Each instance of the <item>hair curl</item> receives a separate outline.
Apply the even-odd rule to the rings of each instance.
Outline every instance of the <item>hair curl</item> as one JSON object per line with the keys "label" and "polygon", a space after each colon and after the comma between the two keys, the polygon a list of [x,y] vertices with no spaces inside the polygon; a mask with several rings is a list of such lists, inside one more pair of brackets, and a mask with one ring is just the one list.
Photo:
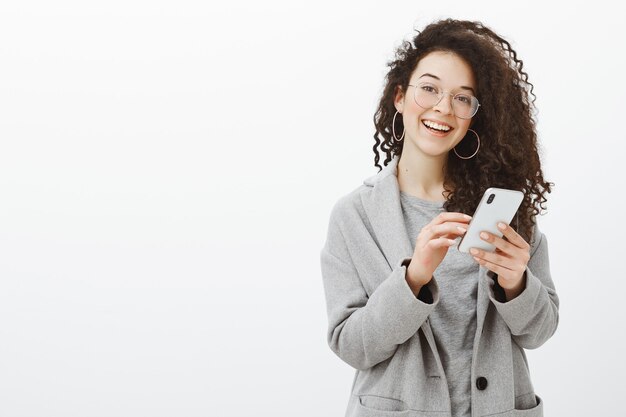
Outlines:
{"label": "hair curl", "polygon": [[[509,43],[480,22],[447,19],[429,24],[409,42],[405,41],[395,52],[395,59],[387,63],[390,69],[385,78],[385,86],[374,117],[375,128],[374,165],[380,169],[378,147],[386,154],[384,165],[388,164],[395,155],[402,155],[402,142],[394,140],[392,133],[392,120],[395,113],[394,98],[398,87],[406,91],[412,74],[421,59],[433,51],[452,52],[466,61],[472,69],[477,83],[477,97],[481,104],[480,111],[472,118],[472,128],[479,134],[481,141],[480,151],[472,159],[461,160],[450,150],[446,163],[444,177],[445,210],[473,214],[485,190],[490,187],[508,188],[523,191],[524,198],[518,211],[516,225],[517,231],[527,242],[531,241],[535,218],[544,209],[545,193],[550,193],[554,183],[544,182],[537,142],[536,125],[533,115],[535,96],[527,74],[523,69],[523,61],[519,59]],[[403,128],[401,118],[396,119],[396,132],[402,132]]]}

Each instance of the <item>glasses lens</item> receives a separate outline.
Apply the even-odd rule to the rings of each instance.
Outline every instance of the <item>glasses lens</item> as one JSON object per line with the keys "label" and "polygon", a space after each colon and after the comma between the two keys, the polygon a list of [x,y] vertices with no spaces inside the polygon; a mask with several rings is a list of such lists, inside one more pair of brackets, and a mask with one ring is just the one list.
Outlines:
{"label": "glasses lens", "polygon": [[427,108],[432,108],[439,102],[440,98],[439,91],[437,87],[431,84],[427,83],[421,83],[416,86],[414,96],[416,102],[420,107]]}
{"label": "glasses lens", "polygon": [[454,96],[452,107],[453,105],[454,112],[458,117],[467,119],[472,117],[476,112],[478,108],[478,100],[474,97],[470,95],[464,94],[458,94]]}

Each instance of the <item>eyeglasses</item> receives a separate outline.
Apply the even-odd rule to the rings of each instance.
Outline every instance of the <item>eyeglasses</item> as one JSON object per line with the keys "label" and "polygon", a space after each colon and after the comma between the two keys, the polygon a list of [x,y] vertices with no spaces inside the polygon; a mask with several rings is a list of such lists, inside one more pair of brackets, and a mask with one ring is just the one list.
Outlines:
{"label": "eyeglasses", "polygon": [[455,115],[456,116],[463,119],[470,119],[476,114],[480,105],[477,98],[469,94],[461,93],[453,94],[438,90],[438,87],[428,82],[424,82],[417,85],[408,85],[415,88],[414,93],[414,100],[420,107],[428,109],[435,107],[442,99],[445,93],[446,94],[453,96],[452,103],[452,109]]}

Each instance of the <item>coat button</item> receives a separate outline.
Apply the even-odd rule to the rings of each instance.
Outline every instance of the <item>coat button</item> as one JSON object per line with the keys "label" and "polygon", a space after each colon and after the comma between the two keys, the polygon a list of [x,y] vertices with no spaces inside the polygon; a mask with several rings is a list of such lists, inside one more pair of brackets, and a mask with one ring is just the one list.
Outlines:
{"label": "coat button", "polygon": [[477,378],[476,383],[476,385],[479,390],[483,390],[487,388],[488,382],[486,378],[481,376],[482,377]]}

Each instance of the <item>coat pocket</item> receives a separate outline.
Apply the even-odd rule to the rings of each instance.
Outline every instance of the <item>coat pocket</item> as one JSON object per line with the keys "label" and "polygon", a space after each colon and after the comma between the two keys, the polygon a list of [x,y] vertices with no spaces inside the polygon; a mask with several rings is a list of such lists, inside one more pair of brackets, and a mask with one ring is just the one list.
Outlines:
{"label": "coat pocket", "polygon": [[534,398],[533,402],[537,404],[533,407],[524,409],[516,409],[514,414],[512,414],[512,417],[543,417],[543,402],[540,397],[533,393],[532,396]]}
{"label": "coat pocket", "polygon": [[[543,417],[543,402],[540,397],[533,393],[529,393],[521,396],[516,397],[515,404],[516,402],[516,408],[505,412],[494,415],[493,417]],[[518,408],[518,403],[521,404],[519,407],[527,407],[531,402],[537,405],[526,408]],[[530,397],[528,398],[522,399],[522,397]]]}
{"label": "coat pocket", "polygon": [[356,408],[346,414],[351,417],[439,417],[450,414],[447,412],[433,412],[414,410],[409,408],[406,403],[400,400],[392,398],[373,395],[359,395],[356,399]]}
{"label": "coat pocket", "polygon": [[396,399],[384,397],[373,395],[360,395],[358,398],[360,406],[375,411],[402,412],[410,410],[403,401]]}
{"label": "coat pocket", "polygon": [[539,401],[534,393],[535,392],[531,392],[526,394],[515,397],[515,409],[520,410],[527,410],[535,408],[539,403]]}

